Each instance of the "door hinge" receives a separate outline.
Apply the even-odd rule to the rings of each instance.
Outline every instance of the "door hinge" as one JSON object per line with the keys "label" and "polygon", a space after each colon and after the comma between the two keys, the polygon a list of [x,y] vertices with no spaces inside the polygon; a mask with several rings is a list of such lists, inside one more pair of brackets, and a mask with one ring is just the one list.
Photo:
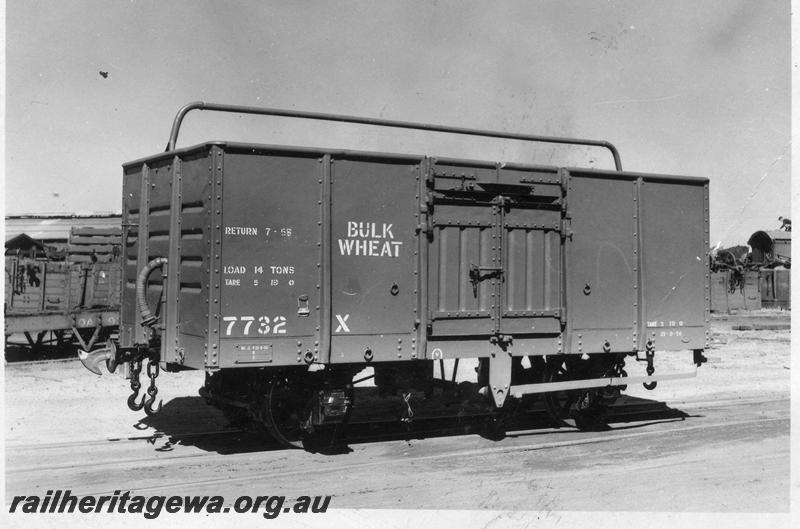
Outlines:
{"label": "door hinge", "polygon": [[560,229],[561,239],[565,241],[568,237],[571,241],[574,233],[571,227],[571,217],[565,217],[561,219],[561,225]]}

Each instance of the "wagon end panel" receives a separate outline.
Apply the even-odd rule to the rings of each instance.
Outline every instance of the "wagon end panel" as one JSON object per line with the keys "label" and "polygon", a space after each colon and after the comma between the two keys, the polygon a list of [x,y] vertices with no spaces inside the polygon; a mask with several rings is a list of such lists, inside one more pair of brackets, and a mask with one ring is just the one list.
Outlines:
{"label": "wagon end panel", "polygon": [[698,179],[643,176],[640,197],[642,247],[642,303],[644,332],[648,340],[653,340],[656,350],[704,349],[707,345],[707,334],[710,315],[710,275],[707,256],[709,241],[708,180]]}
{"label": "wagon end panel", "polygon": [[127,348],[147,343],[151,330],[141,326],[141,316],[137,300],[136,287],[138,275],[154,258],[168,258],[163,270],[155,270],[149,275],[145,286],[147,307],[160,316],[159,325],[162,331],[161,360],[193,368],[203,368],[205,355],[205,335],[207,331],[204,321],[208,313],[209,243],[207,239],[211,218],[212,161],[209,147],[204,147],[172,156],[161,156],[125,166],[123,176],[122,250],[121,254],[120,347]]}
{"label": "wagon end panel", "polygon": [[[137,276],[150,260],[156,257],[167,257],[169,252],[170,226],[170,210],[172,158],[162,158],[126,167],[123,173],[123,260],[120,346],[127,347],[147,343],[149,331],[140,325],[141,320],[136,298],[136,288]],[[160,301],[164,283],[161,274],[152,273],[147,284],[147,304],[154,312]]]}

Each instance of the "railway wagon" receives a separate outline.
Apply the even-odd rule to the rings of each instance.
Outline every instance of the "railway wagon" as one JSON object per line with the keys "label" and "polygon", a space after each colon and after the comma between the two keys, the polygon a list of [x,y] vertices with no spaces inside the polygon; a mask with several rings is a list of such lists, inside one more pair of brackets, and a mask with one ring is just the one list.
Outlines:
{"label": "railway wagon", "polygon": [[49,334],[53,334],[58,345],[74,342],[87,352],[97,344],[104,342],[117,328],[119,321],[120,288],[119,229],[100,230],[89,228],[72,228],[65,255],[41,257],[18,254],[5,257],[4,330],[7,344],[12,335],[24,335],[33,354],[37,354]]}
{"label": "railway wagon", "polygon": [[[709,182],[703,178],[623,172],[617,148],[605,141],[536,136],[395,121],[198,102],[182,108],[175,119],[166,152],[123,165],[123,284],[119,341],[111,349],[85,360],[90,365],[106,360],[110,370],[127,361],[133,391],[127,402],[132,409],[156,413],[157,378],[162,368],[206,370],[206,382],[201,392],[214,406],[261,421],[280,442],[294,446],[343,425],[359,405],[352,385],[371,376],[381,395],[402,395],[409,410],[401,420],[411,420],[411,395],[420,402],[448,392],[457,382],[434,374],[443,361],[478,359],[472,395],[493,414],[509,408],[509,401],[539,395],[558,424],[583,425],[592,412],[616,398],[625,384],[641,382],[652,389],[658,380],[694,375],[708,344],[709,306]],[[213,141],[177,150],[176,141],[184,115],[194,109],[302,118],[607,149],[617,169],[600,170],[411,155]],[[656,374],[655,353],[684,352],[689,372]],[[647,375],[626,377],[625,358],[641,361]],[[146,397],[138,399],[144,361],[150,381]]]}

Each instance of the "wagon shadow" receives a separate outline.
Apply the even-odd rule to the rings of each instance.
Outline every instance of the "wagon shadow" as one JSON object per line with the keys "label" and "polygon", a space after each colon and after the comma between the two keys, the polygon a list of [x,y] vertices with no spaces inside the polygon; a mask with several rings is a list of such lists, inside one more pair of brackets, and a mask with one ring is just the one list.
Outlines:
{"label": "wagon shadow", "polygon": [[[585,427],[584,431],[595,432],[629,430],[642,428],[659,423],[682,421],[691,418],[702,417],[698,415],[691,415],[677,408],[673,408],[662,401],[637,397],[624,396],[605,413],[600,421],[595,424]],[[552,428],[552,424],[543,410],[541,415],[537,418],[534,413],[513,425],[518,431],[510,432],[508,437],[516,437],[554,433],[546,428]],[[575,433],[575,429],[566,427],[556,430],[557,433]],[[543,424],[547,424],[544,431],[542,430]]]}
{"label": "wagon shadow", "polygon": [[[206,403],[202,397],[180,397],[167,402],[160,413],[142,419],[137,427],[142,430],[151,428],[157,431],[146,439],[153,445],[155,451],[169,452],[179,445],[196,447],[204,451],[222,454],[252,453],[288,450],[259,428],[243,429],[230,425],[222,413]],[[308,447],[312,451],[326,455],[337,455],[352,452],[350,446],[385,441],[406,441],[476,434],[497,442],[506,437],[512,438],[567,434],[575,434],[576,430],[568,427],[556,429],[546,412],[534,403],[529,409],[500,425],[481,417],[426,419],[415,421],[412,426],[396,421],[349,425],[341,440],[333,446]],[[632,430],[664,422],[681,421],[698,416],[688,414],[661,401],[625,396],[618,405],[612,406],[602,422],[587,430],[598,432],[610,430]]]}
{"label": "wagon shadow", "polygon": [[161,411],[151,416],[146,416],[133,426],[142,431],[152,429],[156,431],[149,437],[145,437],[154,447],[154,451],[167,452],[172,450],[177,446],[192,446],[204,451],[225,454],[260,452],[284,449],[265,433],[257,430],[243,429],[232,425],[218,409],[208,405],[202,397],[178,397],[165,402]]}

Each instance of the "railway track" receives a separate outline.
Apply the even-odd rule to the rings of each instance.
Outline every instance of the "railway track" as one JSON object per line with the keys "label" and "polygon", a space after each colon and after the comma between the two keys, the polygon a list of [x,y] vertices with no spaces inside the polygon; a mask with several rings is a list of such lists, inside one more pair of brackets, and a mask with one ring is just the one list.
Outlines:
{"label": "railway track", "polygon": [[[25,449],[40,450],[64,448],[104,445],[111,443],[115,444],[124,443],[137,443],[144,441],[153,444],[160,439],[168,439],[173,436],[160,432],[149,435],[137,436],[122,436],[91,440],[78,440],[50,443],[14,443],[6,445],[6,450]],[[232,429],[223,431],[215,430],[216,431],[193,432],[177,435],[181,438],[193,438],[204,437],[225,436],[243,432],[239,429]]]}
{"label": "railway track", "polygon": [[75,356],[73,357],[48,359],[42,360],[10,361],[6,360],[5,364],[6,368],[20,368],[37,366],[55,364],[74,363],[79,361],[79,357]]}
{"label": "railway track", "polygon": [[[263,436],[240,430],[191,432],[171,436],[161,433],[145,436],[118,437],[81,441],[33,444],[13,444],[7,446],[8,464],[6,471],[11,483],[17,475],[30,479],[31,474],[45,474],[72,469],[83,472],[134,467],[140,469],[161,468],[174,464],[185,466],[195,464],[210,467],[217,463],[236,466],[251,463],[266,452],[272,452],[275,447],[264,442]],[[556,449],[589,444],[599,444],[661,435],[727,428],[762,425],[789,421],[788,414],[776,416],[765,416],[730,422],[725,416],[714,420],[703,418],[701,423],[691,424],[681,418],[660,418],[652,413],[662,411],[663,403],[651,403],[649,419],[647,415],[648,405],[638,403],[622,407],[610,420],[614,424],[635,421],[626,419],[635,415],[640,419],[637,424],[615,426],[604,432],[584,432],[568,429],[543,428],[509,431],[507,442],[479,448],[448,450],[433,454],[380,458],[364,462],[337,464],[335,458],[324,458],[325,466],[309,465],[305,468],[251,472],[233,477],[192,480],[180,480],[151,486],[125,487],[139,493],[227,483],[240,483],[249,480],[267,480],[279,477],[294,476],[323,472],[330,473],[380,466],[387,466],[452,458],[462,458]],[[223,447],[239,442],[240,453],[221,453],[205,451],[190,453],[159,452],[145,459],[128,455],[115,449],[142,443],[155,444],[159,439],[174,447],[185,441],[198,439],[215,440]],[[348,444],[377,443],[384,441],[438,437],[449,434],[475,433],[463,429],[430,427],[401,436],[394,432],[386,434],[355,432],[346,439]],[[39,460],[54,456],[61,462],[60,452],[80,451],[89,446],[94,454],[103,454],[104,460],[87,462],[87,456],[78,463],[66,462],[13,466],[18,456],[32,456]],[[710,401],[696,404],[690,409],[695,412],[730,406],[735,403]],[[761,408],[765,405],[784,403],[786,399],[772,400],[749,400],[746,404]],[[568,437],[550,441],[526,442],[530,435]],[[98,494],[109,494],[114,491],[74,492],[81,495]],[[291,458],[299,452],[288,450],[281,459]]]}
{"label": "railway track", "polygon": [[[173,441],[201,438],[225,438],[250,434],[252,433],[237,427],[224,430],[216,430],[170,434],[158,431],[152,434],[137,436],[124,435],[107,437],[102,439],[74,440],[50,443],[16,443],[6,444],[6,450],[51,450],[132,443],[142,443],[155,444],[158,440]],[[469,423],[484,416],[472,415],[463,418],[464,424],[460,426],[442,427],[418,427],[404,432],[392,431],[382,434],[366,435],[362,432],[348,435],[346,440],[350,442],[365,442],[409,436],[456,434],[465,428],[475,428]],[[616,406],[610,417],[611,422],[635,416],[649,416],[660,413],[669,408],[663,403],[648,402]],[[439,420],[433,417],[416,421],[423,424],[434,424]],[[357,424],[350,426],[357,432],[374,425]],[[534,409],[527,413],[542,414],[544,410]],[[381,422],[376,424],[382,427],[391,423]]]}
{"label": "railway track", "polygon": [[[139,436],[120,435],[97,439],[87,439],[48,443],[11,443],[5,445],[6,450],[43,450],[106,445],[110,444],[139,443],[143,441],[153,445],[159,440],[179,440],[195,438],[234,437],[249,433],[236,427],[224,430],[215,430],[192,432],[171,435],[161,432]],[[732,398],[728,399],[715,399],[696,401],[688,401],[679,405],[682,410],[695,410],[707,408],[716,408],[747,405],[756,405],[780,402],[785,399],[751,399]],[[610,422],[621,422],[620,419],[640,416],[651,419],[654,412],[659,413],[668,407],[662,402],[654,403],[638,403],[616,406]],[[412,435],[450,432],[459,428],[441,428],[411,431]],[[347,440],[357,442],[367,442],[381,439],[381,435],[368,436],[349,436]],[[397,437],[397,434],[386,434],[387,438]],[[662,421],[675,419],[656,419]],[[543,430],[557,430],[551,428]]]}
{"label": "railway track", "polygon": [[[562,448],[582,445],[599,444],[666,434],[662,429],[612,434],[608,432],[602,435],[586,436],[581,435],[576,439],[552,442],[526,443],[514,446],[483,447],[478,449],[456,450],[435,454],[386,458],[358,463],[335,464],[322,467],[313,465],[300,469],[248,473],[240,476],[184,481],[174,481],[146,487],[131,487],[130,491],[140,494],[173,490],[191,490],[192,487],[261,481],[269,481],[281,478],[342,472],[352,473],[354,470],[378,467],[388,474],[392,465],[401,465],[406,466],[413,462],[426,462],[445,459],[458,459],[474,457],[484,457],[488,455],[509,454]],[[790,422],[788,417],[770,418],[702,424],[680,428],[681,433],[693,431],[759,425],[777,422]],[[96,490],[75,495],[112,495],[115,490]]]}

